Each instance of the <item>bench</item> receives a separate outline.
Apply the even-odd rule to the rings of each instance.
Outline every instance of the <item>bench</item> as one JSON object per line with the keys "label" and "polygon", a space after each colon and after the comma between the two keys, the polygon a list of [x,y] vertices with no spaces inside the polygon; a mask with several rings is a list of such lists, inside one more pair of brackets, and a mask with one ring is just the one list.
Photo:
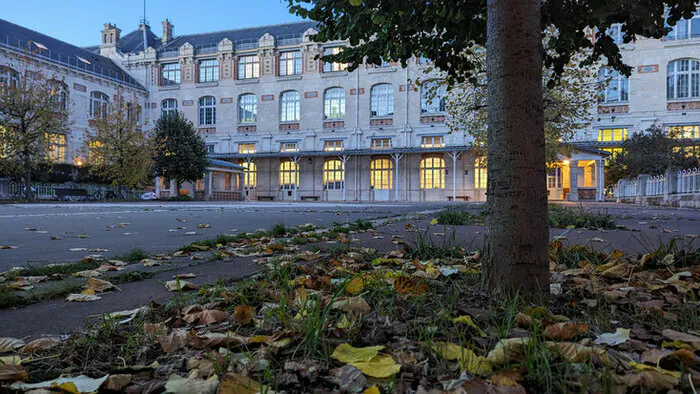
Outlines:
{"label": "bench", "polygon": [[[470,201],[469,200],[469,196],[454,196],[454,200]],[[448,201],[453,201],[453,196],[448,196]]]}
{"label": "bench", "polygon": [[301,196],[301,201],[310,200],[317,201],[321,198],[318,196]]}
{"label": "bench", "polygon": [[257,196],[257,200],[260,201],[272,201],[274,200],[274,196]]}
{"label": "bench", "polygon": [[78,188],[56,188],[54,191],[56,196],[59,200],[70,201],[80,201],[88,199],[89,195],[86,189]]}

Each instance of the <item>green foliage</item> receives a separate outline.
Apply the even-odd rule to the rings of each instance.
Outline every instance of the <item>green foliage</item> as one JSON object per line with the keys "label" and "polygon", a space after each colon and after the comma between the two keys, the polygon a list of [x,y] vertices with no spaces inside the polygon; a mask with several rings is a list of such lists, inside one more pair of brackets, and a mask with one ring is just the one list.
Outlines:
{"label": "green foliage", "polygon": [[139,262],[144,259],[149,257],[148,253],[142,249],[138,248],[133,249],[124,255],[119,256],[115,257],[116,260],[120,260],[132,263]]}
{"label": "green foliage", "polygon": [[175,180],[178,191],[182,182],[194,182],[203,177],[208,164],[206,148],[202,137],[198,134],[194,124],[179,111],[157,119],[155,126],[155,141],[156,151],[154,159],[155,163],[154,168],[156,174],[163,177],[165,181]]}
{"label": "green foliage", "polygon": [[147,279],[153,278],[156,274],[155,272],[137,271],[130,271],[118,274],[105,277],[104,279],[114,284],[127,283],[135,282]]}
{"label": "green foliage", "polygon": [[47,300],[55,299],[64,297],[72,293],[78,293],[82,291],[82,287],[79,283],[71,281],[63,281],[26,292],[19,296],[17,291],[8,286],[0,285],[0,309],[14,308],[31,305]]}
{"label": "green foliage", "polygon": [[664,174],[667,169],[673,167],[684,168],[694,168],[700,166],[700,156],[689,154],[688,150],[693,147],[684,147],[678,140],[679,135],[669,135],[659,127],[654,125],[641,133],[635,133],[622,144],[622,151],[616,154],[608,163],[606,169],[605,180],[608,185],[615,185],[619,179],[634,178],[641,174],[645,174],[654,176]]}
{"label": "green foliage", "polygon": [[288,231],[287,230],[287,229],[283,223],[279,223],[275,225],[274,225],[270,232],[269,232],[271,236],[276,237],[282,237],[286,235]]}
{"label": "green foliage", "polygon": [[31,266],[23,267],[17,270],[12,271],[13,274],[17,276],[50,276],[56,274],[70,274],[81,271],[95,269],[101,264],[89,259],[73,263],[61,264],[53,264],[41,266]]}
{"label": "green foliage", "polygon": [[472,214],[466,211],[458,211],[453,209],[449,209],[440,213],[437,218],[437,223],[441,225],[483,225],[484,221],[484,215],[482,211],[476,214]]}

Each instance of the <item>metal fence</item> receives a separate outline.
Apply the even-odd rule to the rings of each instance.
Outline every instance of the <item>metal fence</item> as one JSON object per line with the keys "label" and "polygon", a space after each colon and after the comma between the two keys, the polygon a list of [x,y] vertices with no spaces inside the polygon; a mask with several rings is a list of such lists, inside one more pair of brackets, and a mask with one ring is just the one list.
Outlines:
{"label": "metal fence", "polygon": [[615,198],[619,198],[634,197],[637,195],[637,180],[621,180],[615,188],[613,194]]}
{"label": "metal fence", "polygon": [[662,175],[658,175],[650,178],[646,183],[646,196],[655,196],[664,195],[666,191],[666,183],[667,185],[666,177]]}
{"label": "metal fence", "polygon": [[677,187],[677,191],[679,194],[700,193],[700,168],[696,168],[692,169],[683,170],[678,172]]}
{"label": "metal fence", "polygon": [[[123,189],[120,191],[115,187],[91,184],[80,184],[70,185],[50,183],[32,183],[31,186],[33,197],[42,200],[53,200],[58,198],[56,194],[56,189],[83,189],[87,191],[88,199],[93,200],[115,199],[138,200],[147,191],[139,189]],[[18,199],[24,198],[26,194],[25,189],[25,184],[22,182],[9,182],[9,191],[11,198]]]}

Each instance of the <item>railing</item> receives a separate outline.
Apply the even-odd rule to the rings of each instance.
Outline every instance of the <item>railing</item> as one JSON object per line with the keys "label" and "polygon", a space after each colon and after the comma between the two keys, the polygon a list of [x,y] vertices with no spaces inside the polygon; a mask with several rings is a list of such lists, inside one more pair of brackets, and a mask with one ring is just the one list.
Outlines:
{"label": "railing", "polygon": [[161,58],[165,58],[178,57],[180,52],[177,49],[175,50],[164,51],[159,54],[160,59]]}
{"label": "railing", "polygon": [[677,187],[677,193],[682,194],[696,193],[700,192],[700,168],[695,168],[691,169],[683,170],[678,172]]}
{"label": "railing", "polygon": [[[44,183],[31,183],[33,197],[42,200],[58,199],[55,192],[56,189],[72,188],[77,189],[85,189],[90,197],[89,198],[94,200],[107,199],[116,199],[137,200],[147,191],[138,189],[122,189],[121,192],[116,188],[102,185],[88,184],[78,184],[72,185]],[[25,184],[22,182],[9,182],[9,192],[12,198],[19,199],[25,197]]]}
{"label": "railing", "polygon": [[664,175],[660,175],[649,178],[646,183],[646,196],[655,196],[664,195],[666,191],[666,179]]}
{"label": "railing", "polygon": [[615,198],[622,198],[637,197],[637,180],[621,180],[615,188],[613,193]]}
{"label": "railing", "polygon": [[142,89],[142,87],[130,76],[125,72],[116,72],[110,69],[104,68],[98,65],[84,62],[75,56],[70,56],[60,52],[52,50],[45,50],[32,45],[30,41],[24,41],[5,35],[0,35],[0,46],[10,48],[25,53],[29,53],[33,56],[61,64],[67,67],[129,85]]}

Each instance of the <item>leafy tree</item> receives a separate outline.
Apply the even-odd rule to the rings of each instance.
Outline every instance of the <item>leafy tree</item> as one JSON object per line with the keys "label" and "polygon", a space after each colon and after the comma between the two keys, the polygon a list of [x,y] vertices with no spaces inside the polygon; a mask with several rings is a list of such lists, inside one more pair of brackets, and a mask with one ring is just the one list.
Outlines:
{"label": "leafy tree", "polygon": [[[569,63],[581,52],[587,53],[582,65],[591,64],[604,57],[608,65],[628,75],[631,69],[623,63],[618,46],[607,32],[612,24],[621,23],[625,42],[630,42],[638,35],[660,39],[669,29],[665,25],[666,16],[671,26],[682,17],[691,17],[696,10],[694,0],[617,0],[613,1],[523,0],[391,0],[289,0],[290,12],[319,22],[319,32],[314,39],[320,41],[348,40],[351,46],[336,55],[323,56],[323,60],[349,63],[351,71],[366,62],[378,64],[383,60],[400,62],[405,66],[413,56],[424,56],[446,73],[448,83],[467,81],[478,82],[478,70],[472,58],[476,47],[486,47],[488,126],[488,199],[483,264],[484,268],[483,283],[491,293],[501,293],[521,290],[525,296],[549,292],[547,202],[546,186],[545,119],[542,83],[543,68],[552,73],[547,85],[553,87]],[[557,34],[543,46],[542,40],[545,29],[553,29]]]}
{"label": "leafy tree", "polygon": [[[31,191],[32,170],[49,160],[50,146],[52,136],[65,133],[69,125],[66,114],[62,112],[61,106],[65,104],[57,99],[62,92],[58,89],[60,85],[59,81],[47,80],[42,73],[30,71],[23,77],[11,71],[2,70],[6,72],[0,80],[0,170],[5,173],[22,176],[25,184],[25,195],[28,200],[33,198]],[[67,96],[61,96],[64,101]]]}
{"label": "leafy tree", "polygon": [[654,176],[664,174],[667,169],[673,167],[684,168],[693,168],[700,167],[700,157],[688,154],[684,147],[680,145],[676,135],[669,135],[658,126],[652,126],[643,133],[635,133],[622,144],[622,150],[611,159],[606,167],[606,184],[615,185],[619,179],[628,178],[636,178],[640,173]]}
{"label": "leafy tree", "polygon": [[155,124],[155,140],[156,152],[154,157],[156,174],[163,177],[165,181],[175,180],[176,190],[180,190],[181,184],[186,181],[193,182],[203,177],[208,164],[206,148],[203,138],[198,134],[194,124],[179,111],[161,117]]}
{"label": "leafy tree", "polygon": [[86,144],[83,149],[87,158],[90,174],[99,178],[108,179],[121,190],[122,186],[136,187],[142,185],[147,181],[151,164],[152,149],[150,145],[149,135],[142,130],[140,119],[140,108],[136,97],[125,97],[124,92],[119,90],[115,96],[114,101],[109,104],[103,116],[97,117],[91,121],[92,127],[87,133]]}

